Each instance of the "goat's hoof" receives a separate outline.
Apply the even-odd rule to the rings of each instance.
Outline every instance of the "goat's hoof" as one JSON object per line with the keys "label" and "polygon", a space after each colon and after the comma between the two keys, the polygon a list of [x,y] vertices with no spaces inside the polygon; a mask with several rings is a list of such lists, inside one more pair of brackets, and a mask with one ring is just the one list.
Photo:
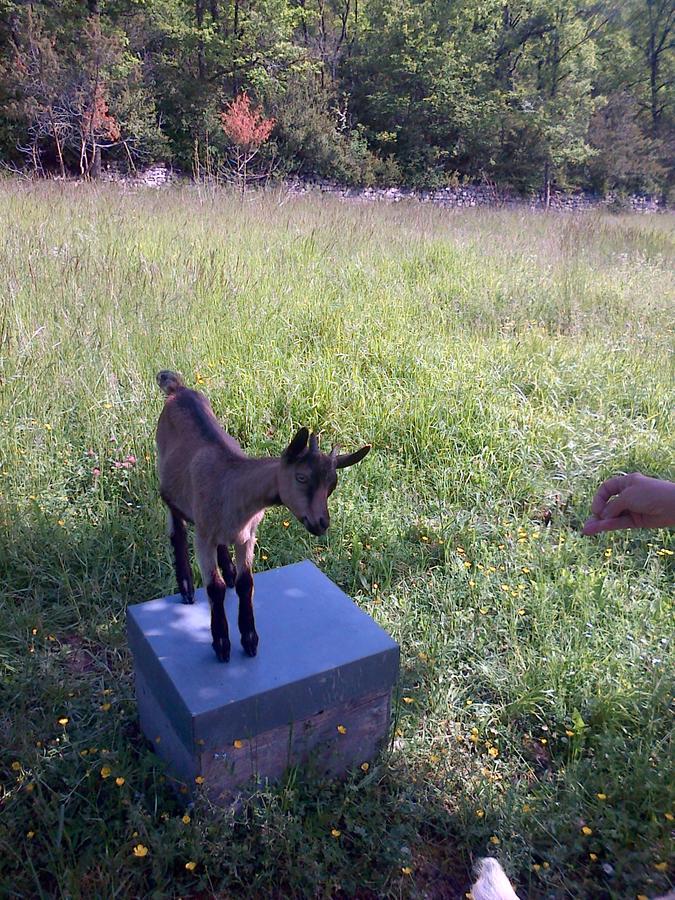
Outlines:
{"label": "goat's hoof", "polygon": [[241,637],[241,644],[246,654],[251,657],[255,657],[257,653],[257,649],[259,640],[257,633],[254,630],[243,633]]}
{"label": "goat's hoof", "polygon": [[227,663],[230,659],[230,641],[226,638],[219,638],[213,640],[212,645],[214,650],[219,661]]}
{"label": "goat's hoof", "polygon": [[181,596],[183,604],[190,605],[194,604],[194,594],[181,594]]}

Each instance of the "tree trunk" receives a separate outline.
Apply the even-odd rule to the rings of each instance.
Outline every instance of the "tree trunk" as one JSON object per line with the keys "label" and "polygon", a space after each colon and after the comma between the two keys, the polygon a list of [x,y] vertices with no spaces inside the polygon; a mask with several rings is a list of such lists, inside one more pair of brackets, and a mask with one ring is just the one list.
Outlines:
{"label": "tree trunk", "polygon": [[[240,39],[239,28],[239,0],[234,0],[233,38],[237,44]],[[236,97],[239,91],[238,76],[236,61],[233,62],[232,69],[232,86],[233,96]],[[236,60],[236,48],[235,50],[235,60]]]}
{"label": "tree trunk", "polygon": [[200,31],[200,35],[198,41],[198,69],[200,82],[206,80],[206,67],[205,48],[203,38],[201,34],[201,29],[203,28],[204,12],[204,0],[195,0],[195,16],[197,25]]}
{"label": "tree trunk", "polygon": [[544,167],[543,186],[543,197],[544,207],[547,211],[550,207],[551,193],[551,177],[550,164],[547,160]]}
{"label": "tree trunk", "polygon": [[49,107],[49,115],[50,123],[55,142],[61,173],[61,175],[65,180],[66,174],[61,145],[58,134],[58,129],[53,117],[53,111],[51,107]]}
{"label": "tree trunk", "polygon": [[89,173],[91,178],[98,179],[101,174],[101,147],[96,142],[94,144],[92,156]]}

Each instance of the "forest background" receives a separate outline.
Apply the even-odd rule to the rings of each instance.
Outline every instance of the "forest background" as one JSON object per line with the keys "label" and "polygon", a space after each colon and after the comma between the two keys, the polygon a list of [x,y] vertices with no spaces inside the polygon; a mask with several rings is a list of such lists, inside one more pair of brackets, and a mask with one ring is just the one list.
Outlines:
{"label": "forest background", "polygon": [[132,170],[160,161],[199,178],[217,177],[232,166],[234,143],[223,128],[222,114],[244,92],[273,128],[257,155],[251,173],[331,179],[344,184],[428,187],[481,182],[522,194],[584,189],[601,195],[647,193],[666,201],[673,190],[673,27],[675,8],[670,0],[512,0],[112,0],[53,0],[41,3],[0,0],[0,160],[6,167],[42,175],[97,177],[108,164]]}

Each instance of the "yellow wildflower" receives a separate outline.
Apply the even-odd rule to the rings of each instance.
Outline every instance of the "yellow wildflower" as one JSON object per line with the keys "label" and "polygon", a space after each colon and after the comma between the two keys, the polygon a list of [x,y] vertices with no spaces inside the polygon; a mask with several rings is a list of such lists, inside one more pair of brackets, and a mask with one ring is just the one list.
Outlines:
{"label": "yellow wildflower", "polygon": [[233,742],[234,749],[241,749],[243,746],[243,742],[238,739]]}
{"label": "yellow wildflower", "polygon": [[411,875],[413,870],[410,866],[405,866],[401,868],[401,872],[405,875],[407,876]]}
{"label": "yellow wildflower", "polygon": [[403,702],[407,704],[411,704],[414,703],[414,698],[410,697],[403,697]]}
{"label": "yellow wildflower", "polygon": [[592,829],[588,826],[584,825],[581,830],[582,832],[585,836],[589,836],[593,834],[593,833]]}
{"label": "yellow wildflower", "polygon": [[654,867],[658,872],[663,873],[667,872],[668,868],[668,863],[664,861],[654,863]]}
{"label": "yellow wildflower", "polygon": [[532,867],[534,871],[538,873],[540,870],[542,865],[534,863]]}
{"label": "yellow wildflower", "polygon": [[133,856],[140,858],[145,857],[149,852],[147,847],[140,843],[133,847]]}
{"label": "yellow wildflower", "polygon": [[370,767],[368,762],[363,762],[360,767],[363,772],[368,772],[369,768]]}
{"label": "yellow wildflower", "polygon": [[494,747],[489,748],[488,752],[489,754],[492,758],[496,758],[499,754],[498,748],[493,746]]}
{"label": "yellow wildflower", "polygon": [[283,527],[287,528],[290,526],[290,522],[288,520],[284,520],[283,523]]}
{"label": "yellow wildflower", "polygon": [[111,775],[111,768],[108,766],[103,766],[100,772],[102,778],[106,779],[107,778]]}
{"label": "yellow wildflower", "polygon": [[118,776],[115,781],[116,785],[121,787],[125,782],[125,778],[121,776]]}
{"label": "yellow wildflower", "polygon": [[195,777],[195,783],[199,785],[203,784],[205,780],[203,776],[199,775]]}
{"label": "yellow wildflower", "polygon": [[475,813],[476,817],[480,819],[484,817],[486,812],[482,809],[477,809]]}
{"label": "yellow wildflower", "polygon": [[109,711],[111,708],[111,704],[110,702],[106,702],[100,706],[100,709],[105,712]]}
{"label": "yellow wildflower", "polygon": [[522,808],[522,812],[525,813],[530,813],[532,810],[532,806],[529,804],[525,803]]}
{"label": "yellow wildflower", "polygon": [[189,861],[185,864],[185,868],[189,871],[193,871],[196,868],[197,864],[195,861]]}
{"label": "yellow wildflower", "polygon": [[69,720],[67,717],[63,717],[58,719],[58,724],[64,726],[68,724]]}
{"label": "yellow wildflower", "polygon": [[337,727],[337,731],[342,735],[346,734],[347,730],[345,726],[343,725],[338,725]]}
{"label": "yellow wildflower", "polygon": [[20,771],[21,769],[21,763],[17,761],[13,761],[15,762],[12,762],[11,767],[13,771]]}
{"label": "yellow wildflower", "polygon": [[331,831],[331,835],[335,838],[339,838],[342,832],[338,829],[334,828]]}
{"label": "yellow wildflower", "polygon": [[601,792],[596,794],[597,799],[601,801],[605,801],[607,799],[607,795]]}
{"label": "yellow wildflower", "polygon": [[597,854],[593,853],[589,853],[589,857],[591,861],[595,862],[599,859],[598,858]]}
{"label": "yellow wildflower", "polygon": [[29,830],[26,835],[27,838],[30,839],[34,838],[35,834],[36,833],[32,830]]}
{"label": "yellow wildflower", "polygon": [[567,729],[566,728],[566,732],[565,732],[568,737],[570,737],[574,736],[575,732],[573,730]]}
{"label": "yellow wildflower", "polygon": [[183,824],[189,824],[191,820],[190,816],[188,814],[184,814],[186,815],[183,815],[182,820]]}
{"label": "yellow wildflower", "polygon": [[496,836],[494,835],[490,837],[490,843],[496,846],[500,845],[500,839]]}

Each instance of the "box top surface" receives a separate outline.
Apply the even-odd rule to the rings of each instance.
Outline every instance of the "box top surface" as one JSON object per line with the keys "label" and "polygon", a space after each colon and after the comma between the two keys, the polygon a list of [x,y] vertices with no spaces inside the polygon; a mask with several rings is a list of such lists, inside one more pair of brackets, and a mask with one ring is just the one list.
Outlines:
{"label": "box top surface", "polygon": [[368,678],[386,678],[391,686],[398,668],[398,644],[309,560],[255,575],[255,616],[260,642],[257,656],[249,659],[241,648],[236,620],[238,601],[235,591],[227,590],[226,607],[233,653],[228,664],[218,662],[211,646],[210,609],[204,589],[198,591],[194,605],[184,605],[178,594],[128,607],[129,637],[137,665],[155,672],[156,691],[165,692],[165,705],[177,715],[196,717],[232,711],[235,721],[241,718],[242,705],[267,697],[266,724],[273,728],[276,708],[277,716],[287,715],[274,699],[297,694],[302,684],[302,699],[295,704],[302,713],[311,695],[317,702],[330,701],[332,691],[368,692]]}

